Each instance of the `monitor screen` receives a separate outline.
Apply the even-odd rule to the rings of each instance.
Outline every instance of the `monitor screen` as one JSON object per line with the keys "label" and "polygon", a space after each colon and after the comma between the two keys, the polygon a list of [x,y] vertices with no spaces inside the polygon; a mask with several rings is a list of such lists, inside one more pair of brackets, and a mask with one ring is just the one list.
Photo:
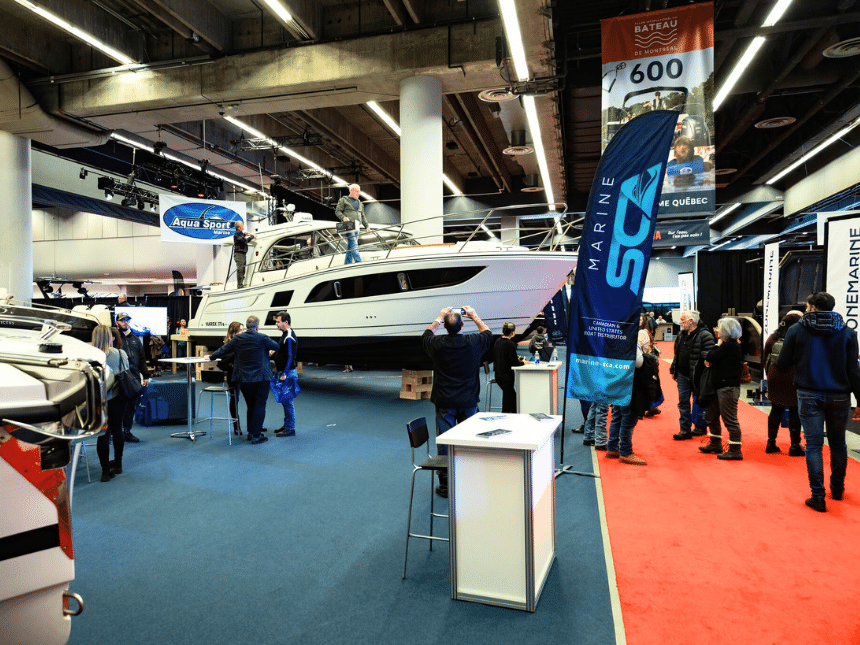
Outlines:
{"label": "monitor screen", "polygon": [[148,334],[162,336],[168,336],[168,312],[167,307],[120,306],[115,309],[115,315],[120,311],[125,311],[132,317],[129,323],[131,330],[138,335]]}

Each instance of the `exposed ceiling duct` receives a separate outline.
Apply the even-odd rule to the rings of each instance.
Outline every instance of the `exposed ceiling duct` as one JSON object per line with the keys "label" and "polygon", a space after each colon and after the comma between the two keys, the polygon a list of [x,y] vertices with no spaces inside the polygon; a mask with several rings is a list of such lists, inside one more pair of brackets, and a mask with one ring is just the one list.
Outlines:
{"label": "exposed ceiling duct", "polygon": [[31,93],[22,83],[5,61],[0,58],[0,129],[7,132],[58,148],[71,148],[103,145],[109,140],[110,132],[96,132],[59,118],[44,111]]}

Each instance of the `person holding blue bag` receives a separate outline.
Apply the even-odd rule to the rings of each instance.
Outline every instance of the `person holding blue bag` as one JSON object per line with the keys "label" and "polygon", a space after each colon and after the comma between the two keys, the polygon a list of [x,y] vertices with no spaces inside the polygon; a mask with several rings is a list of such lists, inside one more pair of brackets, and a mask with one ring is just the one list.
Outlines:
{"label": "person holding blue bag", "polygon": [[285,417],[283,426],[274,432],[276,437],[296,436],[294,399],[299,393],[297,370],[297,338],[291,326],[291,318],[289,312],[283,311],[276,314],[274,318],[277,328],[283,332],[274,359],[278,373],[274,378],[271,384],[271,388],[277,399],[283,405]]}

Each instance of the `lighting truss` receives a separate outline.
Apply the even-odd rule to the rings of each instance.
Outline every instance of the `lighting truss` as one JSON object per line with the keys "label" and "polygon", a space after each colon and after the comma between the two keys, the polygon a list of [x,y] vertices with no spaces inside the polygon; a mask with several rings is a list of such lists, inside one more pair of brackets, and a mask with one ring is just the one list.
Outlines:
{"label": "lighting truss", "polygon": [[283,146],[295,147],[310,146],[321,146],[323,143],[321,134],[306,130],[301,134],[267,138],[255,138],[247,139],[243,138],[233,142],[234,146],[238,149],[243,150],[268,150],[274,147],[279,148]]}

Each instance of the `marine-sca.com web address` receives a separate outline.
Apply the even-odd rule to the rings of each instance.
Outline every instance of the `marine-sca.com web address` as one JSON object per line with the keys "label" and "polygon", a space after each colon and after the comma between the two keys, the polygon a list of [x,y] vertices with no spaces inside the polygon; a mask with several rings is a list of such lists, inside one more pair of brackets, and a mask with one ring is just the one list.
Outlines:
{"label": "marine-sca.com web address", "polygon": [[576,360],[577,363],[589,366],[597,366],[609,369],[618,369],[625,370],[630,369],[630,363],[625,363],[621,364],[595,358],[583,358],[577,357]]}

